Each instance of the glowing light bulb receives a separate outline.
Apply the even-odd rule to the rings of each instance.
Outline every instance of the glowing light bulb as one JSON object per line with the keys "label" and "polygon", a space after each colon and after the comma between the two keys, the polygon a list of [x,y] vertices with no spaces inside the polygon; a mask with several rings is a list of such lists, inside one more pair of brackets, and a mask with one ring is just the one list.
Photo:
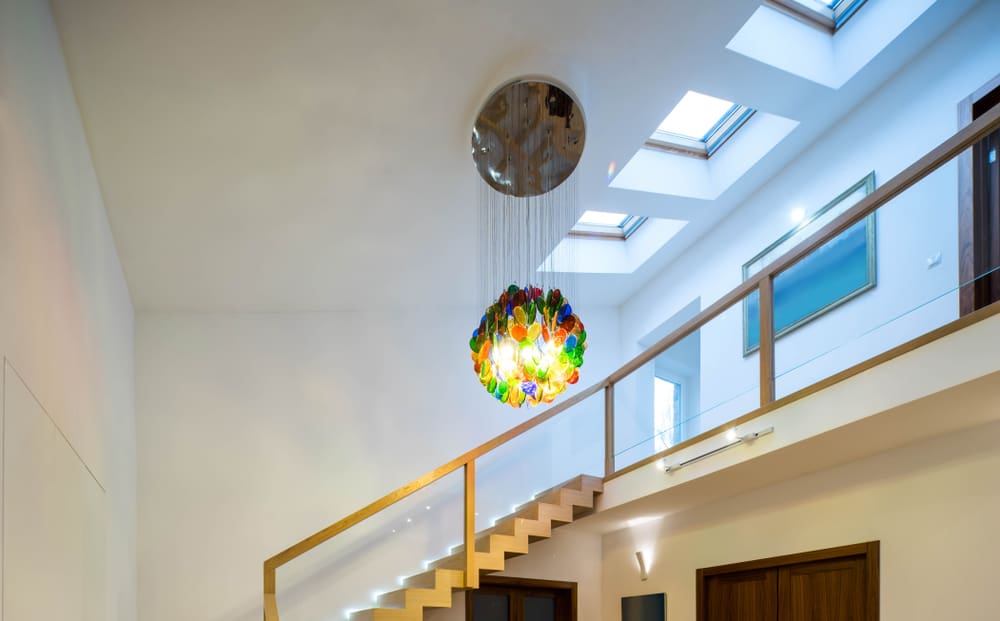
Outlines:
{"label": "glowing light bulb", "polygon": [[495,362],[498,370],[504,377],[508,377],[516,371],[517,367],[517,349],[513,342],[509,339],[504,339],[496,349],[496,357]]}
{"label": "glowing light bulb", "polygon": [[738,437],[736,427],[729,429],[726,433],[726,440],[729,442],[734,442]]}
{"label": "glowing light bulb", "polygon": [[805,210],[800,207],[796,207],[791,210],[789,215],[790,219],[793,224],[799,224],[804,221],[805,217]]}

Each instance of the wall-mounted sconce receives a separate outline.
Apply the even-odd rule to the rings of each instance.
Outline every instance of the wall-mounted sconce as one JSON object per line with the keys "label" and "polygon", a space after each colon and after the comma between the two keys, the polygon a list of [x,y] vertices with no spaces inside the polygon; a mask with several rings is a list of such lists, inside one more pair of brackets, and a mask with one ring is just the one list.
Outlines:
{"label": "wall-mounted sconce", "polygon": [[639,576],[641,581],[646,581],[648,578],[647,570],[644,557],[642,551],[636,551],[635,554],[637,561],[639,569]]}

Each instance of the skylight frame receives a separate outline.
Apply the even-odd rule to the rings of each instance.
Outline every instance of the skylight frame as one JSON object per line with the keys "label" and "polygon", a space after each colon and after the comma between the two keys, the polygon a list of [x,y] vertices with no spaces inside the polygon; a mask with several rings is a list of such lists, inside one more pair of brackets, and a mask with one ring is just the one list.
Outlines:
{"label": "skylight frame", "polygon": [[569,237],[614,240],[625,241],[649,218],[642,216],[627,215],[620,225],[616,226],[578,223],[573,226],[568,235]]}
{"label": "skylight frame", "polygon": [[766,4],[802,22],[833,35],[856,13],[867,0],[837,0],[830,2],[823,0],[764,0]]}
{"label": "skylight frame", "polygon": [[703,159],[708,159],[738,130],[751,118],[756,111],[746,106],[734,103],[730,109],[723,115],[709,131],[702,140],[693,139],[689,137],[667,132],[657,129],[645,143],[646,147]]}

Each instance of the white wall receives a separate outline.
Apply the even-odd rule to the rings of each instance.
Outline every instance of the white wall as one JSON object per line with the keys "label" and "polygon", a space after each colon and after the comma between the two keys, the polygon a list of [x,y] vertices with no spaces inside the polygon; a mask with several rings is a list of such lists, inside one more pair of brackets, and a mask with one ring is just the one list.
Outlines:
{"label": "white wall", "polygon": [[0,353],[3,357],[3,613],[9,621],[28,619],[135,620],[135,449],[133,389],[133,312],[64,62],[49,4],[43,0],[4,0],[0,5]]}
{"label": "white wall", "polygon": [[[467,343],[478,309],[431,309],[423,310],[280,314],[139,314],[136,335],[136,378],[139,458],[140,612],[144,621],[175,619],[259,619],[262,560],[537,413],[501,405],[484,392],[473,372]],[[370,590],[394,588],[396,576],[421,570],[420,561],[444,555],[448,545],[461,542],[461,472],[441,485],[348,534],[335,544],[279,572],[279,605],[293,619],[339,619],[344,609],[370,606]],[[603,394],[597,394],[579,414],[557,420],[483,460],[478,469],[480,526],[536,492],[603,463]],[[580,386],[600,380],[618,363],[617,312],[598,308],[580,308],[589,336]],[[364,562],[356,555],[366,544]]]}
{"label": "white wall", "polygon": [[[995,561],[1000,551],[1000,539],[994,535],[1000,519],[1000,492],[995,475],[1000,463],[1000,423],[993,423],[749,492],[654,522],[605,535],[603,545],[603,620],[620,620],[620,597],[646,593],[666,592],[668,621],[695,618],[695,570],[699,568],[874,540],[881,540],[881,619],[917,621],[949,618],[988,621],[995,619]],[[638,580],[634,552],[643,548],[650,559],[648,582]]]}
{"label": "white wall", "polygon": [[[873,169],[880,185],[957,131],[957,103],[1000,71],[1000,42],[990,34],[990,25],[1000,20],[1000,3],[982,2],[855,110],[832,111],[844,117],[827,133],[687,251],[684,256],[647,283],[621,309],[624,356],[636,354],[639,342],[692,299],[700,297],[704,308],[741,283],[741,266],[792,227],[789,214],[793,207],[820,208]],[[957,317],[957,211],[957,172],[952,163],[879,211],[877,226],[878,287],[778,340],[776,350],[777,389],[780,397]],[[700,404],[703,417],[691,432],[711,428],[756,407],[758,399],[758,355],[742,356],[742,314],[739,304],[700,330],[701,350]],[[925,259],[941,252],[942,262],[929,270]],[[902,321],[893,318],[913,310]],[[944,294],[930,305],[913,309]]]}

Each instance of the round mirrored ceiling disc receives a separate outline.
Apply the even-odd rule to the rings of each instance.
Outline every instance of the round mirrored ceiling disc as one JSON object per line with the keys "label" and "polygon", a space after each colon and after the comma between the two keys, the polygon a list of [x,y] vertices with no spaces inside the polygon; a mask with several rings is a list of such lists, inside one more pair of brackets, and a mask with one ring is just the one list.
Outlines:
{"label": "round mirrored ceiling disc", "polygon": [[472,132],[472,155],[479,173],[488,184],[501,193],[518,197],[538,196],[556,188],[570,176],[579,162],[585,144],[585,125],[580,107],[569,94],[556,85],[541,81],[523,80],[510,83],[494,92],[480,111]]}

